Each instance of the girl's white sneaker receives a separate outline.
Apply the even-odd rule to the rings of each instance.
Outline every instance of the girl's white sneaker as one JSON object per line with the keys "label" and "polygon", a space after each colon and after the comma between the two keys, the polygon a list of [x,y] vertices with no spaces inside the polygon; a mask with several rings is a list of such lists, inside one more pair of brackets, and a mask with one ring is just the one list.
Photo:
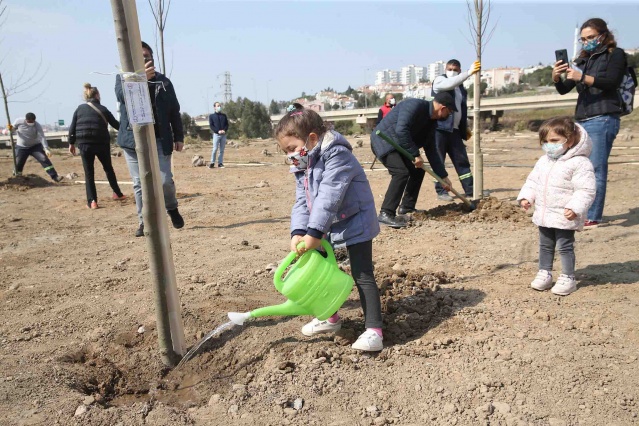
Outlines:
{"label": "girl's white sneaker", "polygon": [[570,276],[563,274],[561,274],[558,279],[555,285],[552,287],[551,292],[556,295],[565,296],[569,295],[577,289],[576,281],[574,276]]}
{"label": "girl's white sneaker", "polygon": [[539,270],[535,278],[531,283],[531,287],[536,290],[541,291],[549,290],[552,286],[552,275],[549,271],[543,270]]}
{"label": "girl's white sneaker", "polygon": [[327,320],[320,321],[319,319],[315,318],[313,320],[302,327],[301,331],[303,335],[311,337],[317,334],[337,332],[341,329],[342,323],[341,317],[337,323],[331,323]]}
{"label": "girl's white sneaker", "polygon": [[378,333],[373,330],[367,330],[362,334],[361,334],[357,340],[352,346],[353,350],[354,349],[365,351],[381,351],[383,348],[383,339]]}

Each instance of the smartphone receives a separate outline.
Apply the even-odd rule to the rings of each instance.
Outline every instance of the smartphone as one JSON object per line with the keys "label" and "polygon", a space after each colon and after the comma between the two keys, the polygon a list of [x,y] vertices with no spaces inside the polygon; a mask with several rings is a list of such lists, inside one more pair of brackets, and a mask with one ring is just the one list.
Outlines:
{"label": "smartphone", "polygon": [[557,50],[555,51],[556,61],[563,61],[564,63],[569,65],[569,63],[568,54],[566,49],[560,49],[562,50]]}
{"label": "smartphone", "polygon": [[152,67],[154,65],[153,61],[154,62],[152,57],[150,58],[144,58],[144,63],[146,66],[146,63],[151,62]]}

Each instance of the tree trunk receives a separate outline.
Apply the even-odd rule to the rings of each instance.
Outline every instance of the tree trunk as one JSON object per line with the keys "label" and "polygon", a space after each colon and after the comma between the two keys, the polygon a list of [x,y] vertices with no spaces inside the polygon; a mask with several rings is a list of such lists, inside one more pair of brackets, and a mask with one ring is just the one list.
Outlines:
{"label": "tree trunk", "polygon": [[[176,281],[162,186],[160,175],[157,148],[153,125],[133,125],[133,132],[136,144],[143,198],[143,216],[149,255],[149,265],[154,286],[158,336],[161,359],[166,366],[176,366],[185,352],[184,335],[181,313],[181,308],[177,291]],[[133,0],[111,0],[119,52],[123,73],[132,72],[137,69],[143,69],[143,60],[136,6]]]}
{"label": "tree trunk", "polygon": [[[2,93],[4,104],[7,121],[7,124],[11,124],[11,122],[8,105],[7,93],[5,89],[1,73],[0,74],[0,89]],[[12,131],[10,131],[9,136],[11,148],[13,163],[14,168],[13,169],[13,175],[17,177],[17,168],[15,148],[15,144]]]}
{"label": "tree trunk", "polygon": [[165,63],[165,59],[164,38],[164,30],[163,28],[159,30],[160,36],[160,51],[161,57],[162,71],[161,71],[164,75],[168,75],[167,74]]}
{"label": "tree trunk", "polygon": [[[473,146],[474,150],[473,159],[473,181],[474,179],[473,199],[477,200],[483,198],[483,154],[481,149],[480,134],[480,109],[481,87],[481,72],[477,72],[474,77],[473,136]],[[476,45],[477,61],[481,61],[482,31],[482,24],[483,0],[475,0],[475,8],[477,15],[477,22],[476,20],[477,30]]]}

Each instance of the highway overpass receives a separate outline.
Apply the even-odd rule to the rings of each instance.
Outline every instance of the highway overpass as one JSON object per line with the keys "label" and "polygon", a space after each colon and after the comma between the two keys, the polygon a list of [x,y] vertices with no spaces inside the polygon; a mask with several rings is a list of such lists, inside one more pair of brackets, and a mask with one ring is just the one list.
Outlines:
{"label": "highway overpass", "polygon": [[[504,111],[549,108],[574,108],[578,95],[572,92],[563,96],[558,94],[531,96],[497,97],[483,98],[481,104],[481,114],[483,119],[492,118],[494,125]],[[332,110],[319,113],[325,120],[330,122],[350,120],[355,120],[358,124],[367,125],[372,128],[378,115],[378,107],[347,110]],[[48,141],[52,142],[52,146],[59,144],[65,146],[68,142],[68,131],[59,131],[45,133]],[[206,139],[209,134],[209,128],[208,119],[196,120],[196,124],[201,128],[200,135]],[[9,146],[9,136],[0,136],[0,146]],[[634,102],[635,114],[639,114],[639,96],[636,96]],[[274,126],[284,115],[270,116]],[[472,116],[472,100],[469,100],[468,116]]]}

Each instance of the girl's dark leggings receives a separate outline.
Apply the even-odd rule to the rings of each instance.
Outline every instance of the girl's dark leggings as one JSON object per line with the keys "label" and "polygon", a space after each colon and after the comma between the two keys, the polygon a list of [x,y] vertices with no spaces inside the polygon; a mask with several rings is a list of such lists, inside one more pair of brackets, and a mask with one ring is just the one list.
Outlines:
{"label": "girl's dark leggings", "polygon": [[372,259],[372,241],[361,242],[347,247],[353,277],[359,293],[360,299],[364,313],[366,328],[382,328],[382,317],[380,296],[374,275],[374,269]]}

